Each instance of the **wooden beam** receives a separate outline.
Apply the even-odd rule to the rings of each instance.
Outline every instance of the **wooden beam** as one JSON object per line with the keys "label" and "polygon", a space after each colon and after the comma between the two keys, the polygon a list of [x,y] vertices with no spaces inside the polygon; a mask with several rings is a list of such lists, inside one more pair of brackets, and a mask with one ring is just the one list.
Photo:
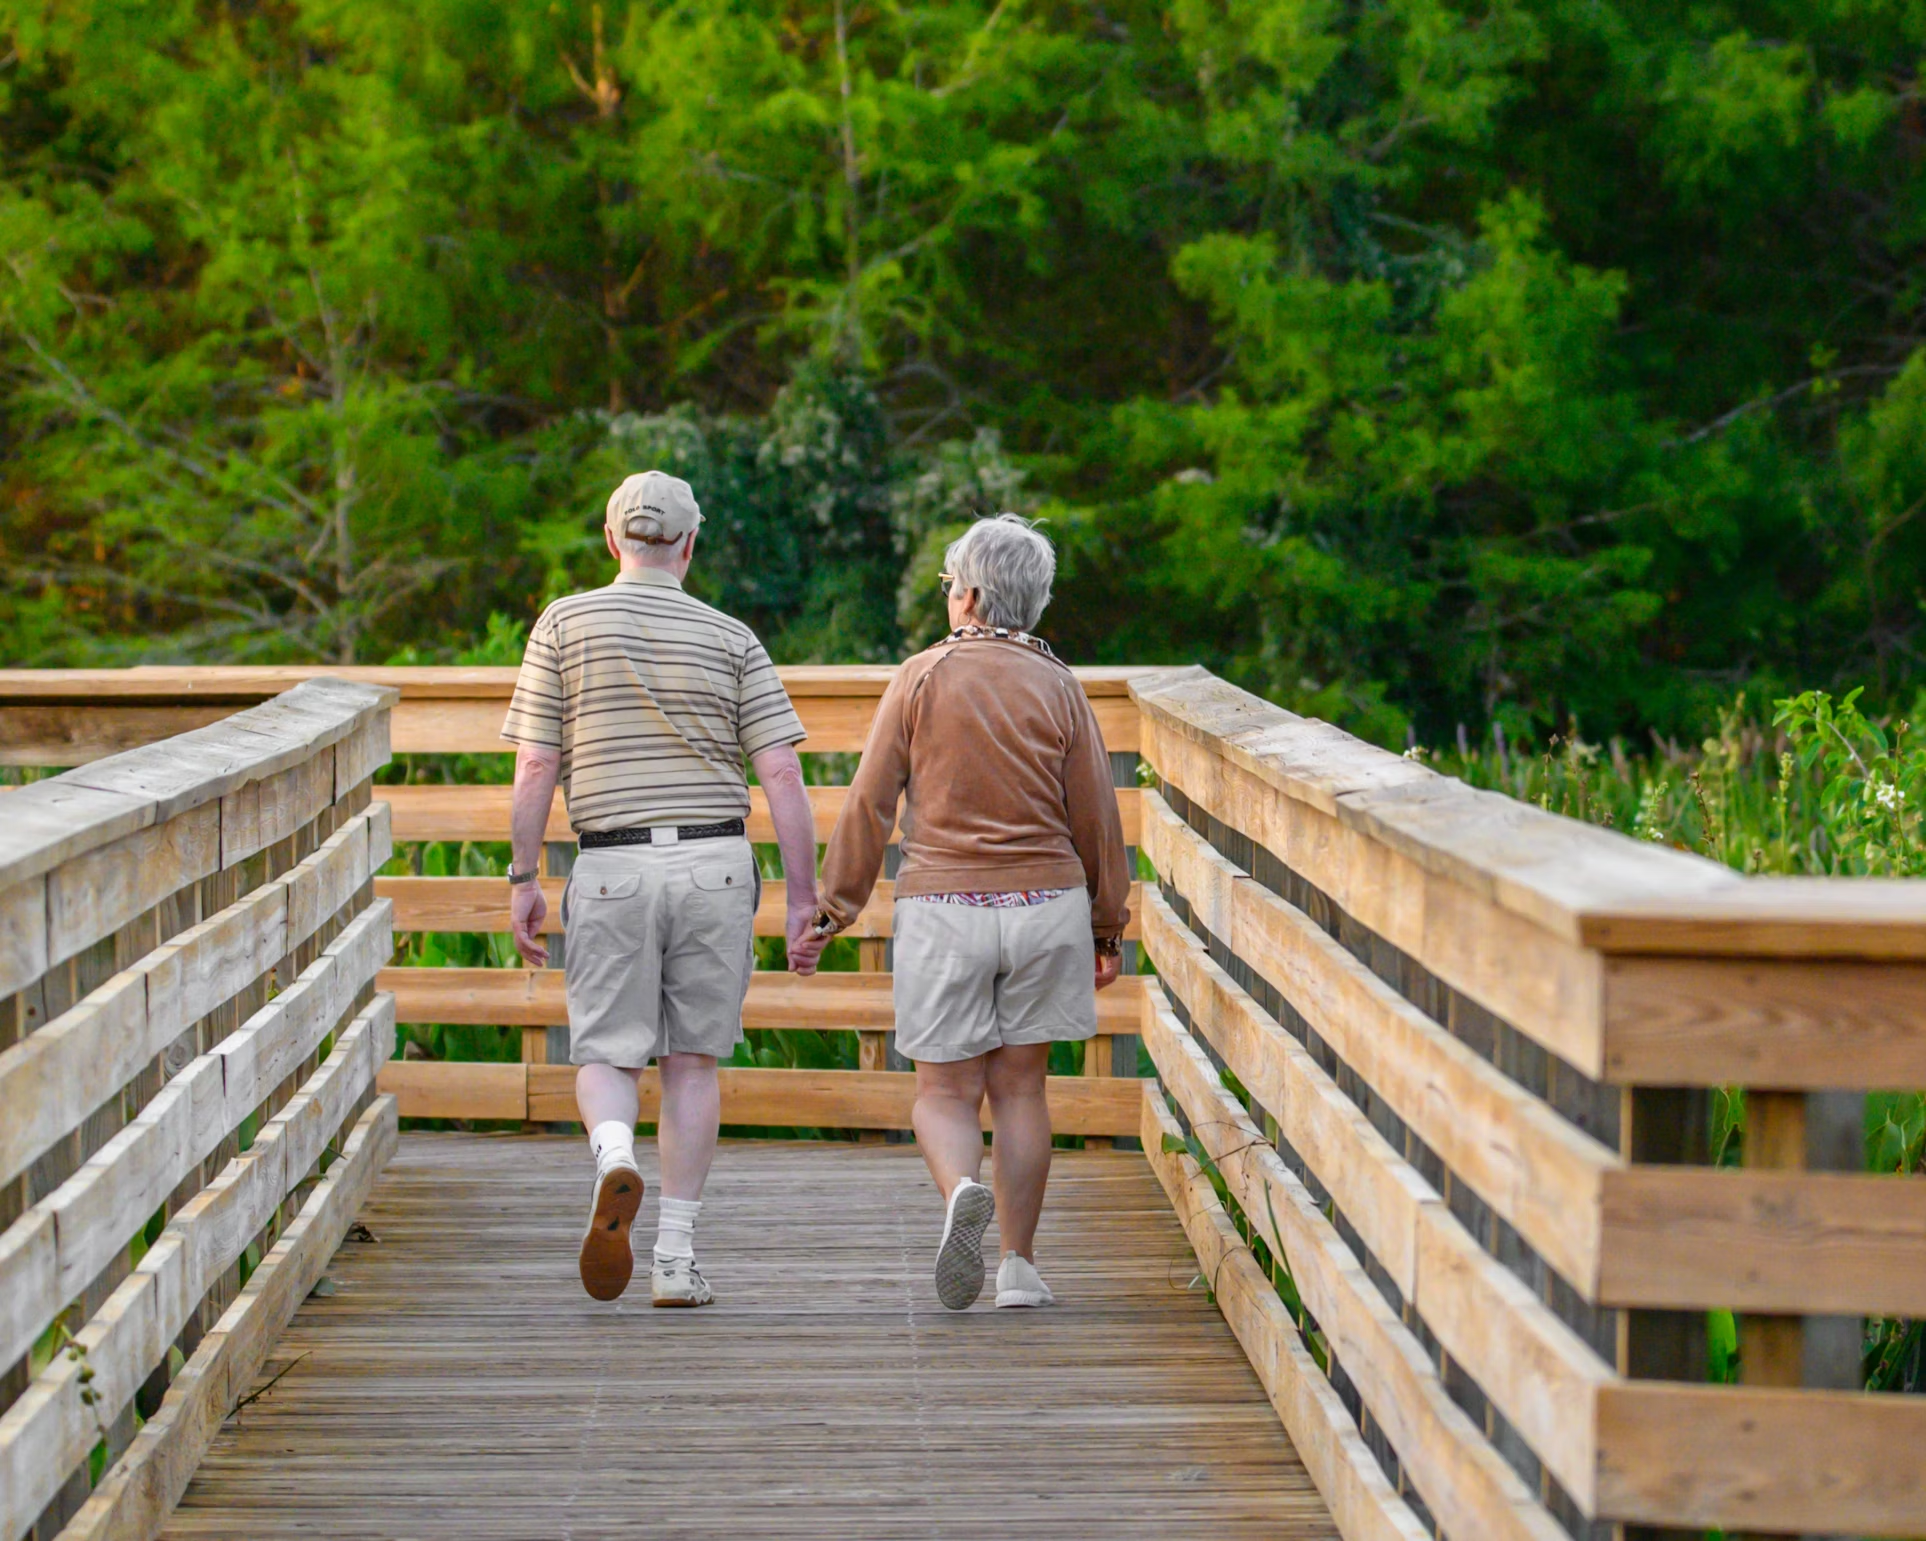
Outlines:
{"label": "wooden beam", "polygon": [[[559,970],[400,967],[383,970],[377,988],[395,993],[399,1020],[404,1023],[454,1023],[507,1026],[565,1025],[568,1020],[563,977]],[[757,971],[752,977],[743,1016],[748,1028],[890,1031],[894,1030],[891,975],[830,971],[806,978],[779,971]],[[1097,996],[1099,1033],[1135,1033],[1142,977],[1126,976]]]}
{"label": "wooden beam", "polygon": [[1926,1316],[1926,1184],[1907,1176],[1724,1170],[1665,1166],[1635,1166],[1607,1177],[1604,1189],[1605,1247],[1599,1299],[1605,1304],[1680,1309],[1719,1308],[1776,1314]]}
{"label": "wooden beam", "polygon": [[[1614,1152],[1578,1129],[1412,1005],[1307,916],[1243,873],[1176,817],[1157,793],[1143,794],[1144,852],[1188,901],[1197,920],[1284,997],[1332,1049],[1448,1166],[1588,1299],[1598,1281],[1600,1184],[1605,1173],[1623,1166]],[[1198,944],[1152,887],[1137,902],[1152,956],[1161,957],[1158,939],[1190,953]]]}
{"label": "wooden beam", "polygon": [[[432,753],[506,752],[499,732],[514,685],[515,669],[403,669],[317,666],[278,668],[0,671],[0,764],[73,765],[206,726],[235,711],[320,677],[378,684],[400,691],[393,718],[394,751]],[[787,668],[778,670],[809,735],[803,752],[859,752],[878,701],[894,669],[860,665],[852,668]],[[1136,750],[1138,712],[1128,693],[1129,679],[1151,671],[1136,669],[1077,670],[1110,751]]]}
{"label": "wooden beam", "polygon": [[1162,1089],[1145,1080],[1142,1093],[1141,1144],[1180,1219],[1214,1299],[1250,1361],[1345,1541],[1424,1541],[1431,1533],[1392,1487],[1326,1375],[1318,1367],[1289,1312],[1229,1220],[1201,1168],[1183,1149],[1182,1131],[1163,1104]]}
{"label": "wooden beam", "polygon": [[1605,1387],[1599,1397],[1599,1513],[1617,1520],[1679,1526],[1875,1537],[1917,1537],[1926,1511],[1926,1399],[1912,1396],[1627,1381]]}
{"label": "wooden beam", "polygon": [[[1605,1075],[1620,1084],[1713,1087],[1734,1084],[1801,1090],[1909,1089],[1926,1084],[1926,962],[1860,962],[1825,959],[1768,960],[1639,956],[1609,958],[1605,966]],[[1823,907],[1828,890],[1807,889],[1807,896]]]}
{"label": "wooden beam", "polygon": [[[1273,1086],[1287,1094],[1274,1103],[1244,1077],[1251,1061],[1216,1031],[1210,1010],[1198,1007],[1199,1025],[1240,1080],[1277,1113],[1285,1137],[1442,1346],[1502,1412],[1582,1508],[1590,1508],[1594,1470],[1590,1415],[1594,1391],[1611,1378],[1611,1370],[1516,1277],[1482,1249],[1433,1191],[1292,1040],[1291,1071]],[[1250,1221],[1280,1253],[1301,1283],[1297,1244],[1285,1219],[1305,1192],[1153,987],[1146,994],[1143,1033],[1165,1083]],[[1453,1447],[1448,1428],[1425,1436],[1445,1441],[1434,1454],[1461,1487],[1467,1515],[1491,1506],[1502,1489],[1481,1436],[1470,1451]],[[1373,1406],[1373,1415],[1389,1428],[1398,1414]],[[1344,1361],[1362,1391],[1369,1376]],[[1416,1473],[1422,1457],[1400,1449]]]}
{"label": "wooden beam", "polygon": [[[915,1076],[908,1072],[768,1069],[725,1066],[719,1071],[723,1123],[764,1127],[907,1128],[915,1094]],[[577,1120],[574,1066],[390,1061],[381,1071],[379,1089],[398,1098],[402,1117],[545,1121]],[[1055,1132],[1073,1135],[1116,1135],[1137,1132],[1136,1086],[1130,1081],[1051,1077],[1046,1084]],[[641,1082],[641,1121],[652,1121],[659,1113],[659,1082],[652,1068]],[[986,1101],[983,1127],[991,1128]]]}
{"label": "wooden beam", "polygon": [[361,1117],[334,1163],[239,1295],[174,1379],[156,1416],[148,1421],[62,1535],[65,1541],[149,1541],[158,1536],[228,1414],[255,1383],[278,1336],[318,1280],[397,1145],[397,1121],[393,1100],[381,1097]]}
{"label": "wooden beam", "polygon": [[[375,879],[375,895],[394,902],[397,932],[507,932],[510,924],[510,890],[505,878],[449,878],[379,877]],[[894,883],[883,878],[853,925],[841,934],[858,939],[886,939],[893,934]],[[782,937],[787,923],[786,893],[781,882],[766,882],[755,918],[755,936]],[[544,879],[541,885],[548,902],[545,933],[562,934],[561,899],[566,879]],[[1133,940],[1140,934],[1137,913],[1141,900],[1134,884],[1131,898],[1132,920],[1125,937]]]}
{"label": "wooden beam", "polygon": [[[394,807],[396,841],[463,840],[507,842],[512,788],[506,785],[423,785],[378,786],[376,796]],[[812,786],[807,789],[815,819],[817,842],[827,844],[848,793],[847,786]],[[747,834],[752,843],[774,843],[776,836],[762,788],[751,786]],[[1118,790],[1118,803],[1127,845],[1138,843],[1138,791],[1132,787]],[[565,799],[558,795],[552,805],[544,839],[549,842],[573,842],[576,837],[567,815]]]}

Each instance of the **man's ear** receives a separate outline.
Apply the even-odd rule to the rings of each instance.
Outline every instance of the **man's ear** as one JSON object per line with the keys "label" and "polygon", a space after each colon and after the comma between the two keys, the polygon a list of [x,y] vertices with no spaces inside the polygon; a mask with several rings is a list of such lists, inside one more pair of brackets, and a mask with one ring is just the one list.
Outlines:
{"label": "man's ear", "polygon": [[696,530],[691,530],[685,540],[681,556],[682,560],[686,563],[691,562],[693,557],[693,550],[697,534]]}
{"label": "man's ear", "polygon": [[605,545],[610,555],[620,562],[621,552],[616,543],[611,529],[605,524],[604,529]]}

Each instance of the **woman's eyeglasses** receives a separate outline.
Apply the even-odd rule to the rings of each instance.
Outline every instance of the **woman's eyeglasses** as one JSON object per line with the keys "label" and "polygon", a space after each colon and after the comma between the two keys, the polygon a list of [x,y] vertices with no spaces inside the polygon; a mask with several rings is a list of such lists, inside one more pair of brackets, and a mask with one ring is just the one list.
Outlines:
{"label": "woman's eyeglasses", "polygon": [[953,596],[957,582],[956,575],[948,573],[939,573],[939,583],[943,596],[947,599]]}

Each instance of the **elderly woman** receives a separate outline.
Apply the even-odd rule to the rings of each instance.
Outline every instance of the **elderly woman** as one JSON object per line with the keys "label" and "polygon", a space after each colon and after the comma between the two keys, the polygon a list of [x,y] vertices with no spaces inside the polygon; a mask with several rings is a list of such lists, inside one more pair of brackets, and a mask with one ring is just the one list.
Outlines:
{"label": "elderly woman", "polygon": [[[902,865],[896,881],[894,983],[897,1048],[917,1065],[914,1133],[947,1209],[934,1275],[942,1304],[959,1311],[977,1301],[985,1282],[982,1239],[992,1217],[1001,1217],[997,1306],[1043,1306],[1054,1302],[1034,1263],[1034,1239],[1052,1155],[1045,1078],[1051,1044],[1091,1039],[1097,1029],[1095,994],[1118,976],[1130,875],[1108,758],[1092,709],[1071,672],[1032,631],[1049,600],[1056,560],[1049,540],[1016,514],[979,521],[948,548],[943,581],[953,631],[902,666],[883,697],[857,774],[825,855],[817,930],[822,938],[850,924],[870,897],[902,797]],[[984,1150],[978,1111],[987,1093],[993,1115],[992,1190],[978,1181]]]}

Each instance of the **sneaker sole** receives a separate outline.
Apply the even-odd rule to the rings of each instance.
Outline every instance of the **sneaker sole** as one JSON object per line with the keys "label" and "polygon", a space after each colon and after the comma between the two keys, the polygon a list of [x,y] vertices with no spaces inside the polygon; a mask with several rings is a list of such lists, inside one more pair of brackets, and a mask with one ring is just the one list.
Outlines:
{"label": "sneaker sole", "polygon": [[699,1308],[713,1304],[713,1296],[706,1300],[688,1299],[654,1299],[651,1304],[657,1309],[672,1309]]}
{"label": "sneaker sole", "polygon": [[582,1240],[579,1258],[580,1278],[590,1298],[604,1302],[618,1298],[626,1289],[633,1274],[634,1262],[629,1231],[642,1203],[644,1184],[639,1172],[617,1166],[598,1180],[592,1218]]}
{"label": "sneaker sole", "polygon": [[934,1274],[938,1298],[946,1308],[957,1311],[965,1310],[981,1296],[988,1270],[982,1252],[982,1239],[995,1211],[993,1194],[986,1186],[974,1185],[958,1199],[950,1219],[950,1228],[940,1247]]}
{"label": "sneaker sole", "polygon": [[1046,1297],[1033,1291],[999,1291],[995,1303],[998,1308],[1041,1308],[1055,1304],[1053,1297]]}

